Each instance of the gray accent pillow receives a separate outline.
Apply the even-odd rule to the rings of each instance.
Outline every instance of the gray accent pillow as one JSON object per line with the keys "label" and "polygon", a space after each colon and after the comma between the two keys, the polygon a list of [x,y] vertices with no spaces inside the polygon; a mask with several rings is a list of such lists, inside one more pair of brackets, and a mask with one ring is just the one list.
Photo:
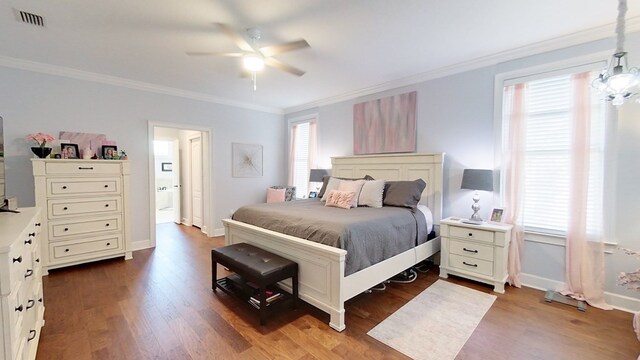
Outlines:
{"label": "gray accent pillow", "polygon": [[[326,175],[324,176],[323,177],[323,184],[319,192],[318,193],[317,197],[321,199],[324,195],[326,191],[328,183],[331,177],[332,176]],[[345,178],[335,177],[336,179],[343,180],[374,180],[374,178],[369,175],[366,175],[362,178]]]}
{"label": "gray accent pillow", "polygon": [[421,194],[426,187],[426,182],[420,178],[413,181],[390,181],[385,184],[383,204],[387,206],[407,207],[415,211],[421,198]]}

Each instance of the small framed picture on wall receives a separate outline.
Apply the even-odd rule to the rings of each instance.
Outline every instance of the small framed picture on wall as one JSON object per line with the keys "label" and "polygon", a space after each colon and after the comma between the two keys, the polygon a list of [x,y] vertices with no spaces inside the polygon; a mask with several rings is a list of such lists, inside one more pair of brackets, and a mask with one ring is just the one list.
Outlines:
{"label": "small framed picture on wall", "polygon": [[504,208],[493,208],[491,213],[490,222],[497,223],[501,223],[503,222]]}

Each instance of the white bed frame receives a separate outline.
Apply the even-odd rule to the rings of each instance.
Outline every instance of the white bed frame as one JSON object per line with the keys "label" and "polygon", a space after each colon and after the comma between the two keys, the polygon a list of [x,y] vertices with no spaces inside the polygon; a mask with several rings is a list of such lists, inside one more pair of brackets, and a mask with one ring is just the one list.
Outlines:
{"label": "white bed frame", "polygon": [[[303,300],[330,314],[330,326],[339,332],[346,328],[344,304],[347,300],[380,283],[440,251],[440,237],[362,270],[344,277],[345,259],[347,251],[276,232],[225,218],[225,244],[249,243],[299,263],[299,294]],[[395,180],[413,180],[419,178],[426,180],[427,186],[422,195],[421,203],[427,205],[433,213],[435,228],[438,235],[442,209],[442,176],[444,153],[434,154],[406,154],[374,155],[339,157],[332,158],[332,175],[339,177],[362,177],[369,174],[376,179]],[[286,281],[280,284],[290,292],[290,282]]]}

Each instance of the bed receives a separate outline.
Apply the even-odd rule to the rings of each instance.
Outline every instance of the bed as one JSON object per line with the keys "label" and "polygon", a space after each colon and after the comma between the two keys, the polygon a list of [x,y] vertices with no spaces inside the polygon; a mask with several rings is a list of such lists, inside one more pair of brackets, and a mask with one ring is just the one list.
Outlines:
{"label": "bed", "polygon": [[[234,220],[225,219],[225,244],[249,243],[299,263],[299,284],[300,298],[326,312],[330,315],[329,326],[338,331],[346,329],[344,303],[349,299],[404,270],[436,254],[440,249],[440,240],[439,236],[387,259],[353,273],[345,274],[347,250],[310,241]],[[355,178],[370,175],[376,179],[395,180],[411,180],[422,178],[427,184],[420,203],[427,206],[432,212],[435,231],[439,234],[439,222],[442,210],[442,174],[444,154],[399,154],[338,157],[332,158],[332,176]],[[290,283],[284,281],[283,286],[290,291]]]}

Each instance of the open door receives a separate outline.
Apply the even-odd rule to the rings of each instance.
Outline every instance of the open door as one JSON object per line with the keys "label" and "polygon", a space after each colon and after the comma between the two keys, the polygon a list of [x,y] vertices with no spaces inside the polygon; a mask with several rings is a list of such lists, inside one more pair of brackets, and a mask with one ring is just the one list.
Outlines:
{"label": "open door", "polygon": [[172,188],[173,194],[172,198],[173,202],[174,215],[174,219],[173,219],[176,224],[181,224],[182,219],[181,216],[181,202],[182,190],[181,179],[180,156],[180,141],[177,139],[173,141],[173,173],[172,171],[173,179],[173,183]]}
{"label": "open door", "polygon": [[202,229],[203,223],[203,190],[202,153],[202,144],[201,137],[190,138],[191,164],[191,183],[192,225]]}

